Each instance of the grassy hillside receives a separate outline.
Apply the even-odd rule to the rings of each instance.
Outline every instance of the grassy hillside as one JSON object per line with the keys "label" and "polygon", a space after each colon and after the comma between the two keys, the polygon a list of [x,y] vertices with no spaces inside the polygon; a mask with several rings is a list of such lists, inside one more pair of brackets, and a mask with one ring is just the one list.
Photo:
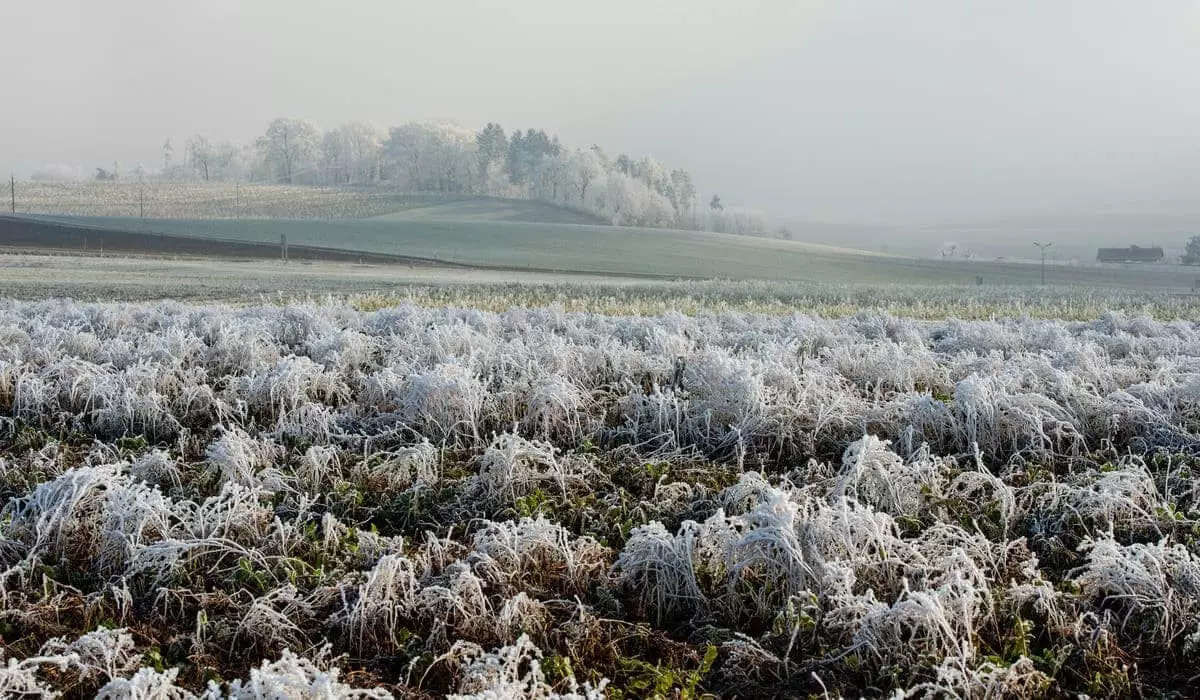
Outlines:
{"label": "grassy hillside", "polygon": [[[572,272],[617,276],[642,276],[813,281],[835,283],[971,284],[981,275],[987,284],[1037,284],[1041,274],[1036,264],[932,261],[868,253],[828,246],[696,232],[592,226],[473,221],[360,220],[344,221],[229,220],[165,220],[98,218],[70,218],[73,224],[103,229],[276,245],[284,233],[290,244],[425,259],[499,269]],[[1196,271],[1182,268],[1108,268],[1052,266],[1047,273],[1050,283],[1116,287],[1191,288]]]}
{"label": "grassy hillside", "polygon": [[[354,221],[207,220],[160,220],[93,218],[73,218],[71,223],[104,229],[260,243],[278,243],[281,235],[287,235],[289,244],[397,255],[496,268],[622,275],[747,279],[771,279],[868,280],[882,277],[894,281],[931,282],[948,279],[946,270],[924,268],[906,259],[809,244],[696,232],[592,226],[469,221],[358,220]],[[961,274],[951,275],[960,281],[967,278]]]}
{"label": "grassy hillside", "polygon": [[333,188],[262,185],[237,185],[233,183],[189,183],[157,182],[141,184],[132,181],[59,183],[21,182],[16,184],[16,211],[20,214],[133,217],[144,216],[154,218],[279,218],[302,219],[357,218],[390,213],[404,207],[394,194],[384,197],[367,192]]}
{"label": "grassy hillside", "polygon": [[383,220],[406,221],[475,221],[595,225],[608,225],[607,221],[589,213],[538,201],[477,197],[448,200],[444,199],[425,201],[414,199],[405,202],[404,208],[375,218]]}
{"label": "grassy hillside", "polygon": [[435,219],[530,222],[603,225],[608,222],[589,214],[541,202],[449,194],[397,193],[375,188],[332,188],[280,185],[239,185],[232,183],[192,183],[119,181],[62,183],[16,182],[16,209],[19,214],[187,219],[354,219],[384,216],[404,220],[431,220]]}

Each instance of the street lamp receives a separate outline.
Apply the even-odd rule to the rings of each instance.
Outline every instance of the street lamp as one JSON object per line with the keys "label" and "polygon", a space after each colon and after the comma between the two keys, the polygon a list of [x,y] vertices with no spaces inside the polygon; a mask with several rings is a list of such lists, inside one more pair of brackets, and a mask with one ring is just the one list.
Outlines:
{"label": "street lamp", "polygon": [[1044,287],[1046,283],[1045,269],[1046,255],[1046,250],[1054,244],[1052,243],[1042,243],[1034,242],[1035,246],[1039,247],[1041,254],[1041,283]]}

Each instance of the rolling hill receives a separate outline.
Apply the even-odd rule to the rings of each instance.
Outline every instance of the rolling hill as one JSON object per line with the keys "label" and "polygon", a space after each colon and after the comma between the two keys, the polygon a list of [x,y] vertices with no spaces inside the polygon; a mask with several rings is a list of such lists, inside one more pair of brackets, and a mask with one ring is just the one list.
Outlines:
{"label": "rolling hill", "polygon": [[609,224],[606,220],[589,213],[540,201],[482,197],[424,200],[411,198],[404,202],[403,208],[373,218],[378,220],[401,221],[467,221],[595,225],[604,226]]}
{"label": "rolling hill", "polygon": [[[290,248],[318,249],[478,267],[492,269],[571,272],[620,276],[752,279],[807,279],[818,273],[824,279],[842,269],[863,276],[877,261],[890,260],[903,264],[906,260],[825,246],[697,232],[562,224],[521,223],[490,221],[431,221],[388,219],[331,221],[277,220],[192,220],[91,217],[38,217],[34,221],[60,225],[71,231],[93,231],[92,248],[104,237],[140,235],[146,246],[189,244],[202,241],[228,244],[232,255],[246,255],[246,246],[277,246],[284,235]],[[77,246],[81,239],[74,238],[65,247]],[[19,244],[30,248],[28,239]]]}
{"label": "rolling hill", "polygon": [[465,220],[604,225],[608,222],[589,213],[538,201],[446,193],[401,193],[378,187],[321,187],[290,185],[239,184],[230,182],[87,182],[16,182],[14,196],[17,213],[27,215],[129,217],[164,219],[355,219],[381,217],[402,220]]}

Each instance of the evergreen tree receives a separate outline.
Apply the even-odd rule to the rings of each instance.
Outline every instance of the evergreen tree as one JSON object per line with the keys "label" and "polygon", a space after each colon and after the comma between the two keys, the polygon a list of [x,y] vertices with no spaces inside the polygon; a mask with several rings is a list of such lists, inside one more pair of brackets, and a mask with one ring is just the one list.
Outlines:
{"label": "evergreen tree", "polygon": [[1182,262],[1187,265],[1200,265],[1200,235],[1193,235],[1186,244],[1185,253]]}
{"label": "evergreen tree", "polygon": [[[477,135],[476,140],[480,173],[482,178],[486,178],[490,168],[494,164],[506,165],[506,161],[509,156],[509,145],[507,137],[502,127],[498,124],[489,122]],[[520,133],[516,132],[514,138]]]}

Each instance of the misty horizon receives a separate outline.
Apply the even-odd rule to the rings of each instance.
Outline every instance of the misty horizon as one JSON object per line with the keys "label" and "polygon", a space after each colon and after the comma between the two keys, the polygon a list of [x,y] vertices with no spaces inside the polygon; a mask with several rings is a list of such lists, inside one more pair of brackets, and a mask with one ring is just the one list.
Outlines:
{"label": "misty horizon", "polygon": [[0,115],[0,167],[21,177],[48,163],[95,167],[160,163],[162,142],[169,137],[179,148],[193,133],[238,143],[252,142],[275,116],[308,117],[326,128],[361,119],[382,128],[422,119],[448,120],[473,129],[495,121],[509,129],[539,127],[577,148],[598,144],[609,152],[650,156],[693,173],[700,195],[763,210],[775,219],[892,224],[1080,214],[1188,215],[1198,213],[1200,79],[1185,69],[1200,60],[1200,7],[1187,3],[1091,2],[968,4],[939,1],[915,5],[758,2],[731,7],[713,2],[611,3],[599,6],[530,0],[501,6],[479,1],[446,7],[361,2],[331,12],[310,4],[220,2],[169,8],[141,0],[124,0],[100,7],[81,2],[21,3],[10,10],[11,36],[0,49],[0,63],[7,66],[6,107]]}

